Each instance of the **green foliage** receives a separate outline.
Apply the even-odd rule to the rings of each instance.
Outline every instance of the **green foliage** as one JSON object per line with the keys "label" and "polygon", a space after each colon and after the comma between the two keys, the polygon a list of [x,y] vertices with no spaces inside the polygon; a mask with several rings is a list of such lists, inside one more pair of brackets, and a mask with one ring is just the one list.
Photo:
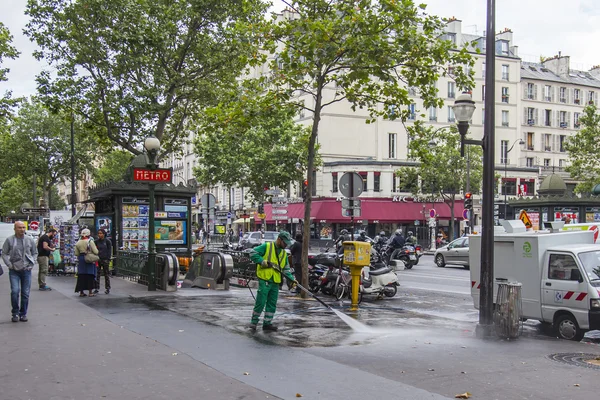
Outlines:
{"label": "green foliage", "polygon": [[3,182],[0,187],[0,215],[6,216],[10,216],[12,211],[20,215],[21,205],[26,202],[30,204],[32,203],[32,182],[20,176],[16,176]]}
{"label": "green foliage", "polygon": [[419,162],[419,166],[414,168],[421,181],[421,185],[414,194],[424,194],[434,192],[448,200],[466,188],[467,156],[470,161],[470,191],[476,193],[480,192],[482,180],[482,148],[475,146],[465,146],[465,157],[460,156],[460,136],[455,125],[435,130],[432,126],[421,126],[411,132],[414,136],[409,145],[409,158]]}
{"label": "green foliage", "polygon": [[[414,195],[438,195],[450,202],[451,214],[454,218],[454,204],[456,197],[461,191],[466,192],[467,170],[469,169],[470,192],[475,193],[481,192],[483,166],[482,161],[482,149],[477,146],[465,146],[465,157],[460,156],[460,135],[454,125],[436,130],[430,126],[425,126],[417,124],[409,131],[414,135],[409,145],[409,157],[420,163],[415,168],[405,167],[396,172],[398,176],[410,176],[411,173],[418,176],[421,180],[421,184],[410,186]],[[454,232],[453,226],[454,220],[452,217],[450,231]],[[466,164],[468,158],[470,167]]]}
{"label": "green foliage", "polygon": [[92,173],[95,184],[100,184],[112,181],[117,182],[122,181],[127,169],[134,157],[132,153],[122,150],[115,150],[105,155],[100,164],[100,166],[95,168]]}
{"label": "green foliage", "polygon": [[[0,144],[0,159],[4,160],[0,181],[10,179],[18,176],[31,181],[34,174],[44,192],[44,197],[48,200],[50,189],[71,173],[70,156],[71,152],[70,139],[70,123],[65,115],[52,113],[39,102],[35,101],[23,104],[11,125],[10,133],[3,135]],[[78,177],[91,166],[97,146],[93,139],[82,128],[80,123],[76,123],[75,148],[75,159]]]}
{"label": "green foliage", "polygon": [[41,48],[35,55],[49,64],[55,71],[42,73],[38,78],[38,88],[46,103],[54,109],[63,108],[71,110],[82,117],[104,138],[135,154],[139,154],[142,142],[151,133],[161,140],[163,156],[180,150],[187,136],[187,125],[206,105],[214,105],[220,92],[233,84],[254,52],[251,27],[261,20],[266,6],[261,0],[194,0],[182,1],[158,0],[29,0],[26,13],[31,17],[25,33]]}
{"label": "green foliage", "polygon": [[270,94],[262,96],[257,93],[258,88],[247,86],[232,94],[226,103],[207,109],[203,114],[198,125],[197,136],[194,143],[198,164],[194,171],[196,179],[204,186],[212,186],[219,182],[226,186],[246,187],[253,198],[260,201],[264,200],[264,186],[285,188],[291,182],[301,180],[301,169],[296,168],[297,161],[304,167],[306,158],[308,133],[305,127],[294,122],[295,108],[288,106],[280,106]]}
{"label": "green foliage", "polygon": [[570,165],[566,167],[566,171],[570,173],[572,178],[580,182],[575,189],[575,193],[590,193],[595,185],[600,183],[600,115],[595,105],[587,105],[579,120],[581,128],[575,135],[568,138],[565,144],[565,148],[569,155]]}
{"label": "green foliage", "polygon": [[50,194],[48,206],[50,210],[61,210],[65,209],[66,205],[65,199],[59,195],[58,190],[56,186],[52,186],[50,190]]}
{"label": "green foliage", "polygon": [[[4,24],[0,22],[0,82],[4,82],[8,80],[9,68],[2,67],[2,61],[8,59],[14,59],[18,57],[19,53],[15,47],[11,45],[13,38],[8,29]],[[0,132],[5,131],[7,118],[11,113],[12,108],[17,104],[17,100],[11,98],[11,92],[7,92],[0,96]]]}

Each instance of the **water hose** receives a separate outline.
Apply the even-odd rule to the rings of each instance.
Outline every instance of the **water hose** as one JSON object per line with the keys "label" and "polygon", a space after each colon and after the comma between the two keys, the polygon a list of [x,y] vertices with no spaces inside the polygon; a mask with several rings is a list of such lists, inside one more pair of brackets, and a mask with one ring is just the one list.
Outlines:
{"label": "water hose", "polygon": [[297,282],[297,287],[304,291],[324,306],[333,312],[335,312],[335,311],[331,306],[327,304],[319,298],[313,293],[309,290],[304,287],[298,283]]}

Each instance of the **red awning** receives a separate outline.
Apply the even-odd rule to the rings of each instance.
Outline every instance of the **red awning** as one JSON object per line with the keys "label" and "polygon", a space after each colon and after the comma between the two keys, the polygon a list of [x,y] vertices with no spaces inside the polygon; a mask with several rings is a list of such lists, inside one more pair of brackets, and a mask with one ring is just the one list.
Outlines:
{"label": "red awning", "polygon": [[[372,199],[361,199],[361,217],[356,217],[355,220],[384,223],[411,222],[415,220],[423,220],[429,218],[429,210],[435,208],[438,219],[450,219],[450,208],[449,203],[434,203],[432,208],[432,203],[406,202],[394,202],[390,199]],[[336,223],[350,223],[350,217],[342,217],[341,202],[334,199],[313,200],[311,210],[311,219],[317,222]],[[304,203],[293,203],[287,205],[287,214],[275,214],[288,217],[279,221],[286,224],[290,218],[304,219]],[[454,209],[455,219],[461,219],[463,211],[463,201],[456,201]],[[267,223],[274,223],[271,204],[264,204]],[[261,221],[256,217],[257,222]]]}

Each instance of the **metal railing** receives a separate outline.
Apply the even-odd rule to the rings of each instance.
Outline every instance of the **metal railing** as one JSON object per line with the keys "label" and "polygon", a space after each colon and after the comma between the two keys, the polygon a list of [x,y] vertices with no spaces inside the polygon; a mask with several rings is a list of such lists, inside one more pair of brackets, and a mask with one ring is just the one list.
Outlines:
{"label": "metal railing", "polygon": [[148,272],[147,268],[148,254],[147,252],[135,252],[118,250],[117,255],[116,262],[117,276],[121,276],[125,279],[136,282],[141,284],[148,285]]}
{"label": "metal railing", "polygon": [[256,279],[256,264],[250,260],[249,253],[244,251],[224,250],[219,251],[225,254],[229,254],[233,260],[233,277],[236,277],[248,280]]}

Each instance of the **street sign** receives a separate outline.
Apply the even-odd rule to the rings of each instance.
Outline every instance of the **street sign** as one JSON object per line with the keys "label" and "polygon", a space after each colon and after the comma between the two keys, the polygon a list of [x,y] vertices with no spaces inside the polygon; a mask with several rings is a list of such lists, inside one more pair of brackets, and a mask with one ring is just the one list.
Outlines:
{"label": "street sign", "polygon": [[269,189],[264,191],[264,193],[267,195],[279,195],[281,194],[281,190],[277,189]]}
{"label": "street sign", "polygon": [[[357,173],[353,172],[348,172],[343,175],[340,179],[339,184],[339,189],[342,194],[346,197],[358,197],[363,191],[363,180],[361,176]],[[352,192],[349,190],[352,182]]]}
{"label": "street sign", "polygon": [[527,229],[529,229],[533,227],[533,226],[530,219],[525,210],[521,210],[520,214],[519,215],[519,219],[523,222]]}
{"label": "street sign", "polygon": [[46,208],[22,208],[21,211],[25,214],[37,214],[35,213],[43,214],[47,212],[49,210]]}
{"label": "street sign", "polygon": [[469,218],[469,211],[468,209],[464,209],[463,212],[463,218],[464,220],[468,220]]}
{"label": "street sign", "polygon": [[230,212],[227,213],[227,218],[232,218],[232,213]]}
{"label": "street sign", "polygon": [[272,210],[272,214],[287,214],[288,210],[284,208],[279,208],[281,209],[274,209]]}
{"label": "street sign", "polygon": [[274,196],[273,195],[272,200],[275,204],[275,202],[283,203],[287,203],[287,198],[282,196]]}
{"label": "street sign", "polygon": [[264,213],[261,213],[257,214],[258,218],[260,219],[264,219],[266,218],[266,214]]}
{"label": "street sign", "polygon": [[356,200],[346,199],[342,199],[342,208],[346,208],[347,209],[351,208],[350,205],[350,202],[353,201],[353,208],[361,208],[361,201],[357,199]]}
{"label": "street sign", "polygon": [[250,215],[248,214],[242,214],[240,218],[246,219],[250,218]]}
{"label": "street sign", "polygon": [[360,208],[356,208],[352,209],[342,209],[342,216],[347,217],[359,217],[362,215],[361,210]]}
{"label": "street sign", "polygon": [[37,221],[30,221],[29,226],[31,230],[33,230],[37,231],[39,227],[39,222]]}
{"label": "street sign", "polygon": [[273,218],[273,220],[287,220],[288,218],[288,216],[284,215],[275,215],[271,218]]}
{"label": "street sign", "polygon": [[287,208],[288,204],[289,203],[273,203],[271,206],[274,208]]}
{"label": "street sign", "polygon": [[170,183],[172,180],[172,169],[159,169],[137,168],[133,168],[133,181],[140,182],[149,182]]}
{"label": "street sign", "polygon": [[437,213],[435,209],[430,209],[429,214],[430,218],[435,218],[437,215]]}
{"label": "street sign", "polygon": [[214,195],[210,193],[209,193],[202,195],[201,200],[202,207],[210,209],[214,208],[216,200]]}

